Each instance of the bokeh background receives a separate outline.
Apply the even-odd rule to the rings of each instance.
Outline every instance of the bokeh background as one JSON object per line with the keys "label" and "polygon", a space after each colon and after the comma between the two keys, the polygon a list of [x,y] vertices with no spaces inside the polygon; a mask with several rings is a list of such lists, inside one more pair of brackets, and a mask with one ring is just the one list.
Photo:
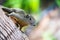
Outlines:
{"label": "bokeh background", "polygon": [[[25,10],[25,12],[32,15],[32,17],[33,15],[36,20],[36,22],[38,22],[40,17],[41,10],[40,9],[40,0],[0,0],[0,4],[6,7],[13,8],[19,8]],[[60,0],[56,0],[57,3],[60,7]]]}
{"label": "bokeh background", "polygon": [[[9,8],[19,8],[25,10],[25,11],[27,14],[31,14],[36,20],[36,23],[38,23],[41,17],[41,11],[42,13],[40,5],[42,4],[40,2],[42,1],[38,0],[0,0],[0,5],[2,5]],[[47,34],[45,31],[44,37],[49,39],[53,40],[51,39],[55,40],[53,36],[50,36],[50,32],[48,30]],[[60,8],[60,0],[56,0],[56,2]],[[49,34],[49,38],[48,37]]]}

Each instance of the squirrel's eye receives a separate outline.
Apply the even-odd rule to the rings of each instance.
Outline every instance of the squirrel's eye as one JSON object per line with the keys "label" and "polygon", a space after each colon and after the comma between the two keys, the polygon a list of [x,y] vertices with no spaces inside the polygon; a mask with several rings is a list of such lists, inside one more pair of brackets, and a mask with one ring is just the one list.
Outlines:
{"label": "squirrel's eye", "polygon": [[30,19],[31,21],[31,18]]}

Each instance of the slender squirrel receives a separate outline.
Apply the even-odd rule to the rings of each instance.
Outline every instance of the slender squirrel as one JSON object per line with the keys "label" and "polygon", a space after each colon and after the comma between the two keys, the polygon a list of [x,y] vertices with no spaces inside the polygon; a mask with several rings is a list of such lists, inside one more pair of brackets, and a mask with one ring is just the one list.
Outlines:
{"label": "slender squirrel", "polygon": [[33,16],[29,14],[26,14],[24,10],[20,9],[16,9],[6,8],[2,8],[2,9],[6,14],[6,15],[10,17],[17,26],[18,27],[20,27],[20,31],[24,26],[30,25],[35,26],[35,20]]}

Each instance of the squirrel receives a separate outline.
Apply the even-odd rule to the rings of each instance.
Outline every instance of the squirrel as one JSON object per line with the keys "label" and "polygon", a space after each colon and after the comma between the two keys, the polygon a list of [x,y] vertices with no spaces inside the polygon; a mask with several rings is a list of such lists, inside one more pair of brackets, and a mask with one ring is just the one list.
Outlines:
{"label": "squirrel", "polygon": [[7,16],[11,18],[16,25],[20,27],[20,30],[25,26],[29,25],[34,26],[35,26],[35,20],[33,16],[29,14],[26,14],[24,10],[20,9],[15,9],[7,8],[3,8],[1,9],[5,12]]}

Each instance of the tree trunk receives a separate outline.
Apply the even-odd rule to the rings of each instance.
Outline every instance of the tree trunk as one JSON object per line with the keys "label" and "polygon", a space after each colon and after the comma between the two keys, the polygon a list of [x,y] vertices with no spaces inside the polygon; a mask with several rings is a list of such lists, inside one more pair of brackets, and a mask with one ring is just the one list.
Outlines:
{"label": "tree trunk", "polygon": [[13,22],[10,18],[5,15],[1,8],[0,9],[0,40],[28,40],[27,36],[20,31]]}

